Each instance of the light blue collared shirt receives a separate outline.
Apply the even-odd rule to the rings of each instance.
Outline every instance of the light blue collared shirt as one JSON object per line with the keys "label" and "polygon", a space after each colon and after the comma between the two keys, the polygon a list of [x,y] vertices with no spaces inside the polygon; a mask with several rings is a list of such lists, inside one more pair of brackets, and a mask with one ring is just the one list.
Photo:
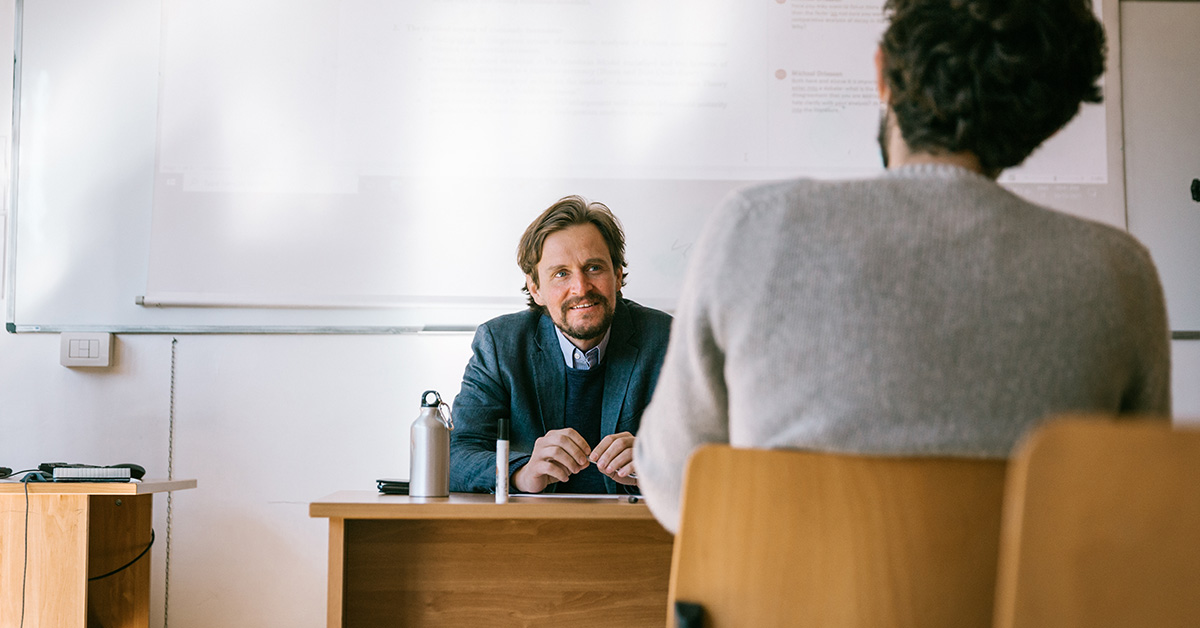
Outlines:
{"label": "light blue collared shirt", "polygon": [[605,333],[599,344],[591,350],[585,352],[575,346],[562,331],[555,325],[555,329],[566,366],[573,369],[587,370],[600,364],[604,357],[611,332],[611,326]]}

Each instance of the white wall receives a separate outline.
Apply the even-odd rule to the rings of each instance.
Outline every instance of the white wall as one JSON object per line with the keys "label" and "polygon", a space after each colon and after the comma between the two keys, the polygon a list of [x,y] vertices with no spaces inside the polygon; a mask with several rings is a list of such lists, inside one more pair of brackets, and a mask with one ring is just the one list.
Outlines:
{"label": "white wall", "polygon": [[1173,410],[1177,422],[1200,425],[1200,341],[1192,340],[1188,341],[1173,341],[1172,346],[1172,374]]}

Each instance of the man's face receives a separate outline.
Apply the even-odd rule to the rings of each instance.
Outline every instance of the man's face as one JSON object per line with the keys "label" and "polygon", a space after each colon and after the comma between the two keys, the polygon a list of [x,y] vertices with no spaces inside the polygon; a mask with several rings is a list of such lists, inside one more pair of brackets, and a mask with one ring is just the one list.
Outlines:
{"label": "man's face", "polygon": [[536,269],[538,282],[534,282],[532,277],[526,276],[527,288],[536,303],[546,308],[555,325],[582,349],[586,350],[597,345],[610,326],[622,277],[622,269],[614,268],[607,244],[596,226],[589,224],[573,225],[549,235],[544,242],[541,258]]}

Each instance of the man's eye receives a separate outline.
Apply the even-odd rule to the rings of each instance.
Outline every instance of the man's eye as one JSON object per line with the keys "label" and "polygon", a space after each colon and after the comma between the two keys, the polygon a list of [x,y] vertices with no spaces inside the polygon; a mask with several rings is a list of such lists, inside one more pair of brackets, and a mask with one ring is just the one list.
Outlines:
{"label": "man's eye", "polygon": [[553,277],[558,278],[566,277],[567,271],[563,270],[559,270],[553,274]]}
{"label": "man's eye", "polygon": [[589,265],[586,270],[593,273],[596,272],[600,272],[602,269],[602,267],[598,265]]}

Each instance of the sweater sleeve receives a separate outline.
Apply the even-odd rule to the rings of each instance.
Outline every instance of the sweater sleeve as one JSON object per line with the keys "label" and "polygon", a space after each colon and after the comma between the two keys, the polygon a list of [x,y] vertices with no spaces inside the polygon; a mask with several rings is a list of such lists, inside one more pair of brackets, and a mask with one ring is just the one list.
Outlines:
{"label": "sweater sleeve", "polygon": [[643,416],[635,444],[635,465],[639,477],[638,484],[650,510],[664,527],[673,533],[678,530],[685,467],[692,452],[704,443],[728,443],[729,437],[727,391],[724,375],[725,357],[715,294],[719,288],[715,280],[726,252],[726,238],[740,202],[736,195],[728,198],[709,221],[692,251],[682,287],[663,368],[653,397]]}
{"label": "sweater sleeve", "polygon": [[1126,267],[1130,269],[1130,275],[1125,278],[1131,286],[1125,292],[1131,296],[1126,300],[1132,310],[1128,315],[1128,327],[1134,331],[1137,354],[1133,380],[1122,398],[1121,413],[1169,420],[1172,415],[1171,397],[1170,332],[1167,317],[1164,294],[1157,271],[1147,250],[1139,242],[1134,248],[1135,256]]}
{"label": "sweater sleeve", "polygon": [[[510,415],[510,393],[501,378],[496,343],[486,322],[478,328],[472,343],[472,354],[465,371],[461,389],[454,402],[453,409],[455,428],[451,433],[450,456],[450,490],[457,492],[493,492],[495,482],[495,443],[498,421],[502,418],[514,419]],[[513,451],[510,455],[510,476],[528,461],[530,454]]]}

